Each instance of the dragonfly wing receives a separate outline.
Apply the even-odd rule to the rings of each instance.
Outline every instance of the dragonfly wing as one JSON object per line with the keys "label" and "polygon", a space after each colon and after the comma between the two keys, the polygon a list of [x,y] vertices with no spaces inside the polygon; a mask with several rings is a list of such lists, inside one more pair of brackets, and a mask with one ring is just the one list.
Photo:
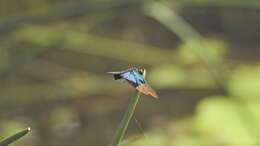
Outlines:
{"label": "dragonfly wing", "polygon": [[157,99],[159,98],[159,97],[155,91],[147,84],[142,84],[136,87],[136,89],[140,92],[141,92],[146,95],[149,95]]}
{"label": "dragonfly wing", "polygon": [[136,70],[136,68],[129,68],[129,69],[121,71],[113,72],[106,72],[109,74],[113,75],[115,80],[124,78],[125,79],[129,81],[133,82],[133,79],[130,78],[128,73],[134,70]]}
{"label": "dragonfly wing", "polygon": [[135,87],[138,86],[136,78],[131,72],[126,72],[122,74],[121,73],[122,78],[123,78],[129,82],[129,83]]}
{"label": "dragonfly wing", "polygon": [[123,78],[121,76],[121,72],[106,72],[109,74],[113,75],[113,76],[115,80]]}

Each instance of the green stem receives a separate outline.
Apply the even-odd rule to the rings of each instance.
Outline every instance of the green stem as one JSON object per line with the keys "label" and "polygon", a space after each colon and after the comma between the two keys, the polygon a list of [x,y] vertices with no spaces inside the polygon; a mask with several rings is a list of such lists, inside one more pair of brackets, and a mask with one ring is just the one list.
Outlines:
{"label": "green stem", "polygon": [[3,139],[3,140],[0,141],[0,146],[6,146],[12,143],[25,135],[30,131],[30,128],[26,128],[28,129],[25,129],[16,133],[15,134]]}
{"label": "green stem", "polygon": [[[116,132],[112,142],[111,146],[118,146],[120,142],[123,138],[125,134],[128,127],[129,123],[132,118],[136,107],[139,100],[141,96],[141,93],[137,91],[136,96],[135,96],[132,98],[131,99],[126,112],[125,113],[123,118]],[[146,71],[144,71],[144,76],[145,78]]]}

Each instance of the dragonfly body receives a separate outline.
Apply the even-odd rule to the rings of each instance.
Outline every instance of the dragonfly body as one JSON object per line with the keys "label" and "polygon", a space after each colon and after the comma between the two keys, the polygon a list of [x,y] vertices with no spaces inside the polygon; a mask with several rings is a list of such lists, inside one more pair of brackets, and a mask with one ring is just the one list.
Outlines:
{"label": "dragonfly body", "polygon": [[158,96],[154,90],[149,86],[146,80],[145,80],[143,75],[144,69],[132,68],[126,70],[117,72],[108,72],[108,73],[113,75],[115,80],[119,79],[123,79],[127,81],[129,83],[139,91],[145,94],[145,95],[149,95],[155,98],[158,98]]}

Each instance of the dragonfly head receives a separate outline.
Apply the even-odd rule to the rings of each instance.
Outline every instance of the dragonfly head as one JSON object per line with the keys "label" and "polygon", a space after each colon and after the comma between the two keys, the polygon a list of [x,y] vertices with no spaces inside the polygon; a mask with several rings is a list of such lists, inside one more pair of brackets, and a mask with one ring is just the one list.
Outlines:
{"label": "dragonfly head", "polygon": [[142,75],[144,74],[145,69],[143,68],[137,68],[137,72]]}

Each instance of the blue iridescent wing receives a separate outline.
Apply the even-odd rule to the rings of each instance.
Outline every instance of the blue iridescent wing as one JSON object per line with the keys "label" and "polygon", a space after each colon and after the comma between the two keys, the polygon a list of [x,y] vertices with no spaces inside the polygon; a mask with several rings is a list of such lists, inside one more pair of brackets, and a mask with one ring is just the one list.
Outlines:
{"label": "blue iridescent wing", "polygon": [[115,72],[107,72],[108,74],[112,74],[113,75],[115,80],[124,78],[125,79],[127,80],[129,78],[130,81],[130,77],[128,77],[128,72],[130,72],[136,69],[137,68],[131,68],[126,70]]}
{"label": "blue iridescent wing", "polygon": [[137,80],[135,76],[132,72],[133,71],[128,71],[130,72],[126,72],[122,74],[121,73],[122,78],[126,80],[132,85],[135,87],[138,86]]}
{"label": "blue iridescent wing", "polygon": [[147,83],[146,82],[143,76],[143,75],[136,71],[132,71],[132,73],[136,81],[136,83],[139,85]]}
{"label": "blue iridescent wing", "polygon": [[121,74],[121,77],[126,80],[132,85],[135,87],[136,87],[142,84],[146,83],[146,80],[145,82],[144,77],[135,70],[130,70],[127,72],[125,72]]}

